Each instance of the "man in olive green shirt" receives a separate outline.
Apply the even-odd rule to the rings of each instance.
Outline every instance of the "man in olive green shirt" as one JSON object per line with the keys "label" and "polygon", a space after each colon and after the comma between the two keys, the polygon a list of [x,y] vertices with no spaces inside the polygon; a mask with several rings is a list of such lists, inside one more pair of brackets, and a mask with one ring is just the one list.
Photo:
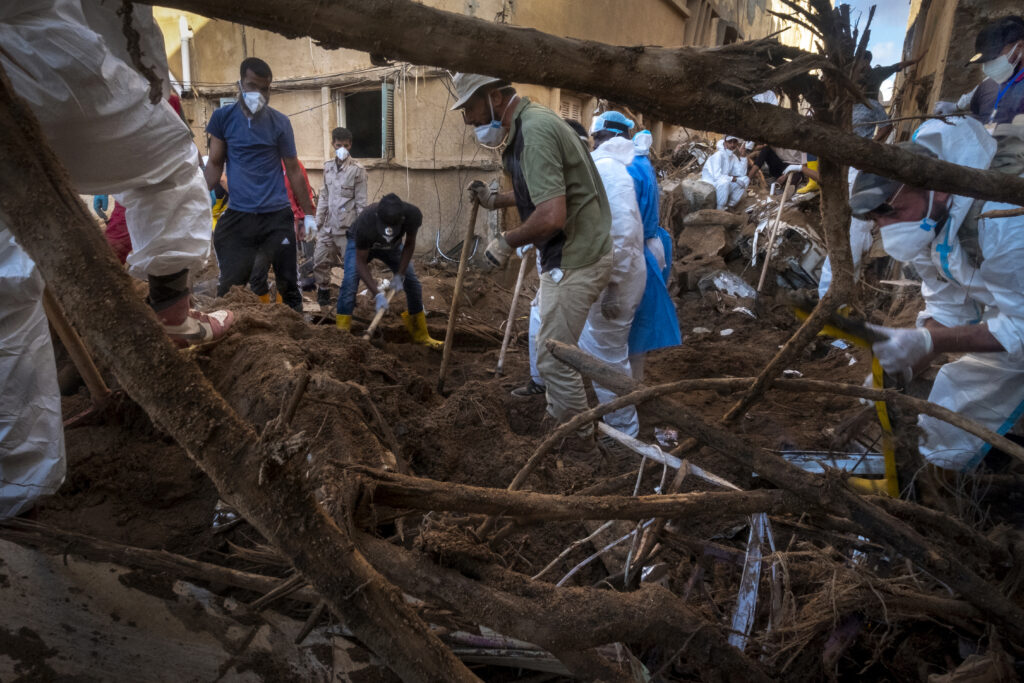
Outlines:
{"label": "man in olive green shirt", "polygon": [[[517,206],[522,222],[520,226],[503,234],[488,247],[487,257],[501,266],[513,248],[532,243],[537,247],[541,260],[540,297],[541,325],[538,334],[538,370],[545,383],[548,413],[560,423],[589,408],[581,375],[549,354],[545,342],[550,339],[573,345],[577,343],[589,311],[608,282],[611,266],[610,207],[600,178],[588,149],[556,113],[517,95],[509,83],[492,77],[462,73],[453,78],[458,99],[452,109],[462,109],[465,124],[475,126],[478,141],[488,149],[503,146],[503,165],[512,179],[513,191],[497,194],[478,181],[470,185],[470,197],[488,209]],[[593,425],[587,425],[567,449],[587,452],[593,450]]]}

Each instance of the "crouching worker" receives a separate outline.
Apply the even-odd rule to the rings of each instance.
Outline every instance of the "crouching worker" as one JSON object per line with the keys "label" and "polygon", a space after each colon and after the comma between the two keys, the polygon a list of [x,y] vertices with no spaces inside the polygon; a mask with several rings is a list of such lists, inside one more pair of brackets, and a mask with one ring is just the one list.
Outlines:
{"label": "crouching worker", "polygon": [[337,328],[349,331],[359,278],[363,280],[374,297],[376,310],[387,308],[388,302],[385,293],[379,290],[369,268],[370,259],[378,259],[394,272],[390,288],[396,293],[405,292],[408,310],[400,314],[414,342],[436,349],[442,348],[443,343],[430,337],[427,329],[422,301],[422,289],[412,264],[417,232],[422,223],[422,212],[414,205],[404,202],[394,193],[384,196],[379,202],[369,205],[357,218],[350,229],[355,248],[346,250],[344,275],[338,303]]}
{"label": "crouching worker", "polygon": [[[925,307],[918,315],[916,329],[871,326],[887,339],[873,343],[873,351],[889,375],[907,380],[942,353],[964,354],[940,368],[928,400],[1005,435],[1024,411],[1024,259],[1024,217],[978,218],[980,213],[1013,207],[914,187],[862,172],[854,182],[850,203],[856,217],[874,221],[889,256],[912,265],[921,278]],[[937,120],[927,121],[914,133],[913,142],[900,145],[913,152],[976,169],[998,169],[1020,176],[1024,165],[1017,157],[1009,167],[1000,163],[996,142],[975,119],[964,117],[947,123]],[[931,464],[957,472],[975,469],[992,446],[960,429],[929,416],[920,415],[920,452]]]}
{"label": "crouching worker", "polygon": [[723,146],[706,161],[702,169],[702,179],[715,187],[716,195],[716,209],[721,210],[733,208],[743,196],[745,190],[749,184],[745,159],[740,159],[736,153],[742,141],[734,136],[728,135],[724,138]]}

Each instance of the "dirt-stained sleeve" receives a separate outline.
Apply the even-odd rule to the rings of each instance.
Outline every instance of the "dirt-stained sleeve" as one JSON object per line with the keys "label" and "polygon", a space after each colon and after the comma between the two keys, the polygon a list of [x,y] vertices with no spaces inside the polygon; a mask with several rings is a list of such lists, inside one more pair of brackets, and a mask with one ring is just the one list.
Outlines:
{"label": "dirt-stained sleeve", "polygon": [[361,166],[359,166],[355,176],[354,191],[354,201],[355,205],[354,210],[357,215],[361,213],[365,208],[367,204],[367,171]]}

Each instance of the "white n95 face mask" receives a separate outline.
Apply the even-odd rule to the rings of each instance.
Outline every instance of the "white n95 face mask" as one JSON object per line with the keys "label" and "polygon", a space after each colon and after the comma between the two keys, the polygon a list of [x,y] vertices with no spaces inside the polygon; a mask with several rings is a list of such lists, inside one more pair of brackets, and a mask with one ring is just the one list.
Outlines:
{"label": "white n95 face mask", "polygon": [[[261,92],[255,92],[243,91],[242,94],[244,104],[251,114],[255,115],[265,107],[268,102]],[[241,89],[241,85],[239,82],[239,86]]]}
{"label": "white n95 face mask", "polygon": [[932,209],[934,193],[930,193],[928,207],[925,217],[921,220],[897,222],[882,227],[880,231],[884,249],[893,258],[902,262],[911,262],[922,254],[930,245],[935,236],[936,221],[929,217]]}
{"label": "white n95 face mask", "polygon": [[896,260],[903,262],[910,262],[921,255],[928,247],[935,235],[934,229],[936,224],[934,220],[926,218],[920,221],[909,221],[890,224],[881,228],[881,237],[885,251]]}
{"label": "white n95 face mask", "polygon": [[341,147],[336,150],[336,156],[339,161],[345,161],[349,156],[349,151],[346,147]]}
{"label": "white n95 face mask", "polygon": [[1018,60],[1019,45],[1006,55],[1002,55],[982,65],[982,69],[985,75],[997,83],[1002,83],[1006,81],[1014,74],[1016,65]]}

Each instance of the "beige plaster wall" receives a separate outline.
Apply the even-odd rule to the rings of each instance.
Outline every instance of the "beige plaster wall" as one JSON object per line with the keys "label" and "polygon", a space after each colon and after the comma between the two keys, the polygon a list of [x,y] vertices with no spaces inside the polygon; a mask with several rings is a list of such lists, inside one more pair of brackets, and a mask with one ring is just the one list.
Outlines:
{"label": "beige plaster wall", "polygon": [[[476,144],[472,129],[463,124],[460,113],[447,111],[453,100],[436,70],[400,64],[388,69],[372,68],[367,54],[352,50],[323,50],[307,39],[286,39],[278,34],[156,6],[153,13],[163,32],[172,76],[182,79],[179,18],[184,15],[194,35],[190,44],[193,90],[183,96],[183,106],[200,148],[206,153],[205,127],[221,96],[237,97],[238,65],[245,56],[257,56],[269,62],[279,87],[290,79],[314,77],[366,81],[356,86],[345,85],[343,90],[370,88],[379,90],[381,77],[394,85],[394,158],[361,160],[369,171],[370,202],[392,190],[424,211],[424,231],[418,246],[421,253],[432,250],[438,228],[443,242],[457,242],[465,226],[458,226],[464,209],[463,188],[471,178],[491,179],[499,174],[498,156]],[[746,21],[747,0],[722,0],[708,4],[707,0],[636,0],[626,3],[603,0],[515,0],[426,0],[431,6],[489,21],[501,20],[555,34],[625,45],[642,44],[672,47],[683,45],[687,16],[680,8],[701,3],[736,22],[743,37],[760,37],[775,29],[772,20],[759,9],[754,25]],[[330,154],[329,131],[339,123],[334,102],[319,86],[304,90],[272,89],[270,106],[290,116],[300,161],[306,166],[315,193],[321,188],[323,162]],[[518,91],[557,111],[563,94],[561,90],[517,83]],[[582,123],[588,128],[597,100],[583,93],[564,93],[582,98]],[[656,150],[669,131],[658,122],[649,119],[642,124],[654,130]],[[480,215],[477,232],[484,234],[488,217]],[[758,5],[780,0],[753,0]]]}

